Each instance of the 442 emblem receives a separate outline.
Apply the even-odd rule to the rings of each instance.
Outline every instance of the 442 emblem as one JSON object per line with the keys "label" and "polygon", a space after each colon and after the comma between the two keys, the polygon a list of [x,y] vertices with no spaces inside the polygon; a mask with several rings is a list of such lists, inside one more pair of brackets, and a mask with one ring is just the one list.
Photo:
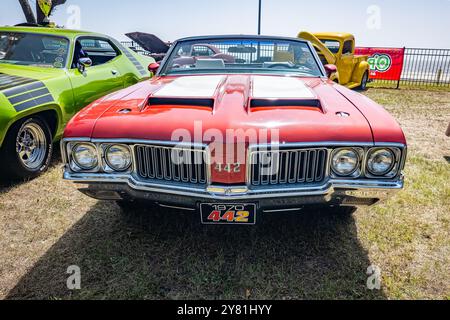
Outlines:
{"label": "442 emblem", "polygon": [[376,54],[370,57],[369,57],[368,61],[370,68],[373,71],[384,72],[388,71],[391,68],[392,64],[392,59],[390,55],[386,54]]}

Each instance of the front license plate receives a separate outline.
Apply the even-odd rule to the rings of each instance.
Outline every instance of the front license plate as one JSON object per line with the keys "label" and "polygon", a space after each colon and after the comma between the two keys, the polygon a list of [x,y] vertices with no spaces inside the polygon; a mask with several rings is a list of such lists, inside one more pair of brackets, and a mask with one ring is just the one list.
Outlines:
{"label": "front license plate", "polygon": [[201,216],[201,220],[203,224],[229,224],[248,225],[252,225],[256,224],[256,204],[201,204],[200,207]]}

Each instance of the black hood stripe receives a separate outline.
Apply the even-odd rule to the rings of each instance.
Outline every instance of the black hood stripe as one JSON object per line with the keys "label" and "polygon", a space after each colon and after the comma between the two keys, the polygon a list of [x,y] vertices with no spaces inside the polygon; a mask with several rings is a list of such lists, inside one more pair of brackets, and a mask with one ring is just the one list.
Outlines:
{"label": "black hood stripe", "polygon": [[142,76],[146,75],[147,73],[147,72],[140,62],[123,46],[121,44],[117,44],[118,46],[129,60],[131,61]]}
{"label": "black hood stripe", "polygon": [[34,79],[9,75],[0,73],[0,92],[3,93],[16,110],[18,112],[41,105],[46,103],[50,103],[55,101],[48,89],[43,82]]}
{"label": "black hood stripe", "polygon": [[36,82],[37,80],[29,78],[16,76],[0,73],[0,91],[8,89],[17,86],[29,83]]}
{"label": "black hood stripe", "polygon": [[126,52],[126,55],[131,62],[133,63],[136,68],[140,73],[141,75],[145,75],[146,73],[145,69],[144,68],[135,57],[128,53],[128,55]]}
{"label": "black hood stripe", "polygon": [[0,85],[0,91],[6,90],[12,88],[35,82],[37,82],[36,80],[28,79],[24,79],[20,81],[15,81],[15,82],[3,85]]}
{"label": "black hood stripe", "polygon": [[22,77],[11,75],[0,73],[0,84],[4,84],[5,82],[9,82],[14,81],[18,79],[27,79]]}
{"label": "black hood stripe", "polygon": [[17,81],[18,78],[17,77],[9,76],[0,76],[0,85],[5,85],[9,84],[14,81]]}
{"label": "black hood stripe", "polygon": [[46,87],[39,89],[38,90],[29,92],[9,98],[10,103],[14,105],[18,104],[25,101],[38,97],[49,94],[50,93]]}
{"label": "black hood stripe", "polygon": [[35,90],[41,88],[45,88],[45,86],[42,82],[38,81],[36,81],[32,83],[25,86],[16,87],[5,91],[3,93],[6,97],[10,97],[28,92],[29,91]]}
{"label": "black hood stripe", "polygon": [[28,101],[14,106],[14,107],[16,110],[18,112],[31,108],[41,105],[45,103],[49,103],[54,101],[54,100],[51,94],[48,94],[48,95],[37,98],[33,100]]}

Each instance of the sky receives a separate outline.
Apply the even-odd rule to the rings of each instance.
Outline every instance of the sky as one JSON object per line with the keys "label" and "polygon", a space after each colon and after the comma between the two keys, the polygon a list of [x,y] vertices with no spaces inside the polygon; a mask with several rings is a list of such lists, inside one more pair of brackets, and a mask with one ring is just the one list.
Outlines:
{"label": "sky", "polygon": [[[352,32],[356,37],[358,46],[412,47],[423,48],[450,48],[450,0],[307,0],[262,0],[262,34],[295,37],[300,30],[315,32],[324,31]],[[258,0],[115,0],[111,1],[101,0],[67,0],[66,4],[58,8],[51,20],[59,25],[107,34],[119,40],[126,40],[125,33],[139,31],[155,34],[165,41],[171,41],[187,36],[218,34],[257,34],[257,24]],[[17,0],[1,0],[0,25],[14,25],[25,20]],[[30,0],[33,6],[36,1]]]}

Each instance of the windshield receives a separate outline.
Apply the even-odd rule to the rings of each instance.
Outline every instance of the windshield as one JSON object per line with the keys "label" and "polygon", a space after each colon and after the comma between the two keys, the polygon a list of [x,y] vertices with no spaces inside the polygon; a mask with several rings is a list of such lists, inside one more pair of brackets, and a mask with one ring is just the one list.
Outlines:
{"label": "windshield", "polygon": [[223,73],[253,73],[276,74],[288,74],[293,73],[305,76],[318,77],[323,75],[319,65],[308,44],[304,41],[250,38],[248,39],[209,39],[182,41],[176,44],[161,71],[163,75],[180,74],[200,74]]}
{"label": "windshield", "polygon": [[336,40],[334,40],[320,39],[323,44],[333,53],[338,53],[340,49],[340,42]]}
{"label": "windshield", "polygon": [[69,47],[69,42],[66,38],[45,35],[22,33],[0,32],[0,63],[43,67],[64,68],[66,64]]}

